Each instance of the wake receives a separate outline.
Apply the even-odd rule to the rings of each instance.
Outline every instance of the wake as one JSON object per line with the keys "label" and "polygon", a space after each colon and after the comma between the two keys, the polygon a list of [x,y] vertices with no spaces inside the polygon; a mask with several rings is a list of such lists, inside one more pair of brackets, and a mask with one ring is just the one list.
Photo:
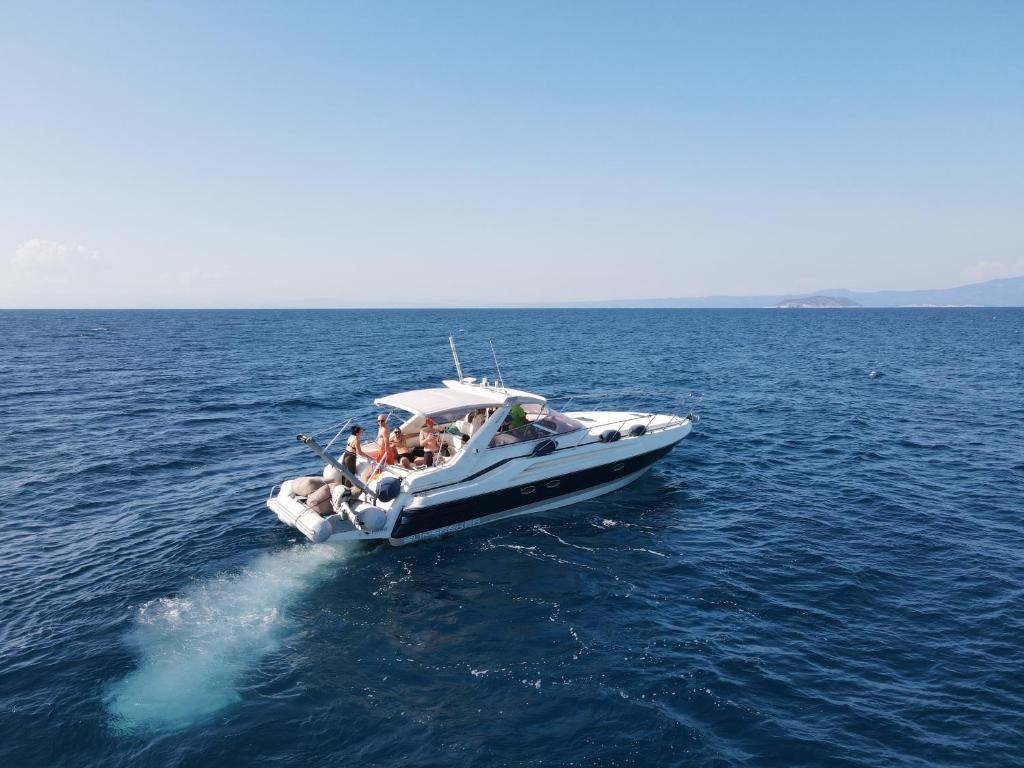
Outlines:
{"label": "wake", "polygon": [[127,642],[137,650],[140,660],[136,669],[110,687],[104,700],[116,731],[179,729],[205,719],[239,699],[237,688],[242,676],[280,643],[283,633],[283,613],[288,604],[313,588],[328,571],[325,566],[345,561],[356,551],[348,546],[329,545],[299,546],[261,556],[240,572],[202,581],[179,597],[157,599],[142,606]]}

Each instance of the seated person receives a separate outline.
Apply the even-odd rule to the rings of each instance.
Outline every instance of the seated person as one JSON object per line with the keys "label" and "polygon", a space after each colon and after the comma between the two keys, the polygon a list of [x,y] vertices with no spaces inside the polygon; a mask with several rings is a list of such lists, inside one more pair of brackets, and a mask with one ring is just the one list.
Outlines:
{"label": "seated person", "polygon": [[488,415],[484,409],[479,409],[473,413],[470,419],[471,432],[474,434],[484,425],[488,417]]}
{"label": "seated person", "polygon": [[502,422],[498,432],[506,432],[520,430],[528,424],[525,410],[519,404],[515,404],[510,410]]}
{"label": "seated person", "polygon": [[441,449],[441,442],[435,428],[435,423],[432,419],[428,417],[420,431],[419,436],[420,445],[424,451],[423,462],[426,467],[432,467],[436,458],[439,454]]}
{"label": "seated person", "polygon": [[511,424],[510,428],[513,430],[521,428],[527,424],[527,419],[525,410],[520,404],[516,404],[509,410],[509,417]]}
{"label": "seated person", "polygon": [[406,469],[413,469],[415,458],[414,450],[408,445],[409,444],[400,426],[394,429],[392,433],[391,440],[392,453],[395,458],[402,467]]}

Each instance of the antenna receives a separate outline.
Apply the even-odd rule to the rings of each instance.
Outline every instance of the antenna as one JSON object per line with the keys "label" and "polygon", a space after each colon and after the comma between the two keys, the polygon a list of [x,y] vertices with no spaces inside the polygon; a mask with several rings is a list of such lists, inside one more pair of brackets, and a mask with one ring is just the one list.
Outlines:
{"label": "antenna", "polygon": [[495,349],[493,343],[493,341],[489,340],[490,348],[491,346],[492,355],[497,370],[498,376],[498,381],[501,389],[505,389],[503,379],[496,355]]}
{"label": "antenna", "polygon": [[463,383],[463,376],[461,366],[452,334],[449,334],[448,337],[450,348],[453,356],[455,367],[459,382]]}

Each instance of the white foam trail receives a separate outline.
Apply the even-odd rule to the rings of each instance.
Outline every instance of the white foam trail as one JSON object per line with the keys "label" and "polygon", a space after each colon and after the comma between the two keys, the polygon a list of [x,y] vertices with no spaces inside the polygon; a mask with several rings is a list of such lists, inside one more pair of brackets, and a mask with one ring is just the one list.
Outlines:
{"label": "white foam trail", "polygon": [[315,586],[319,577],[329,572],[324,566],[347,559],[354,550],[348,545],[298,546],[261,556],[241,571],[203,581],[177,597],[157,599],[141,606],[135,626],[128,639],[140,655],[139,667],[109,688],[105,701],[115,728],[122,730],[183,728],[216,712],[239,698],[236,688],[242,676],[280,642],[283,626],[282,615],[287,604]]}

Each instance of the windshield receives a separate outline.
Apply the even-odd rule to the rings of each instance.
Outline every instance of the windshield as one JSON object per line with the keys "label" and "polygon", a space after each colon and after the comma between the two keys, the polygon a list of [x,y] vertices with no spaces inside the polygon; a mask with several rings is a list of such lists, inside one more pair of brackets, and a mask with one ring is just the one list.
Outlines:
{"label": "windshield", "polygon": [[538,404],[514,405],[498,431],[492,440],[489,447],[496,447],[545,438],[574,431],[583,428],[581,423],[565,415]]}

